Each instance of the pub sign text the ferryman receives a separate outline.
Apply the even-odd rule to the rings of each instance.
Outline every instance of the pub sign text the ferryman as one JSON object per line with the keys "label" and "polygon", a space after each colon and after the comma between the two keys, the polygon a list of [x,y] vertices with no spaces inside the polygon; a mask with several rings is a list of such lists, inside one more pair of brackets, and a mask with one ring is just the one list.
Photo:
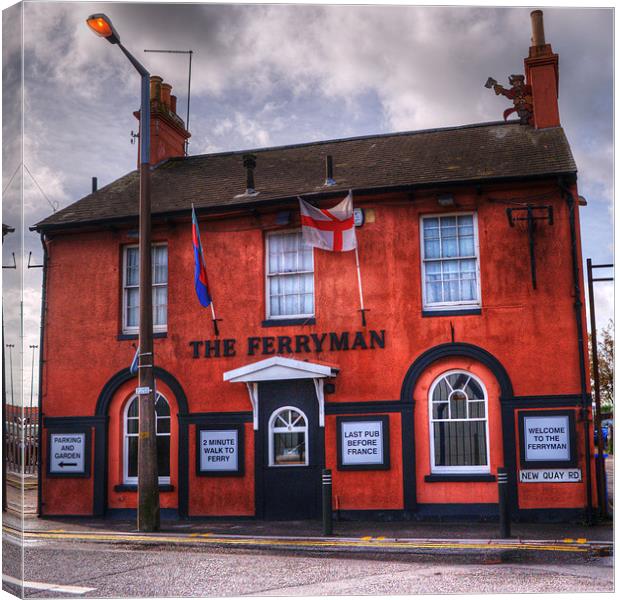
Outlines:
{"label": "pub sign text the ferryman", "polygon": [[[260,355],[293,354],[333,351],[364,350],[385,349],[385,330],[368,330],[370,331],[342,332],[314,333],[289,336],[285,335],[275,336],[248,337],[243,349],[248,356]],[[189,342],[193,358],[215,358],[236,356],[238,348],[237,339],[233,338],[222,339],[198,340]]]}

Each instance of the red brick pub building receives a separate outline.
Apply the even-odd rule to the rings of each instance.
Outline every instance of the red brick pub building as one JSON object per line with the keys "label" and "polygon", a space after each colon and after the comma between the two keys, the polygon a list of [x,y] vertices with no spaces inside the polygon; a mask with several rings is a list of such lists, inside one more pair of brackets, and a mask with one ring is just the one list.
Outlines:
{"label": "red brick pub building", "polygon": [[[540,37],[525,60],[526,107],[519,120],[185,157],[186,132],[168,85],[152,77],[153,280],[157,429],[161,508],[178,517],[317,518],[321,510],[321,468],[333,471],[333,512],[343,518],[494,518],[498,512],[497,468],[506,467],[513,519],[567,520],[579,518],[596,507],[580,239],[576,167],[558,116],[558,57]],[[137,378],[129,372],[138,336],[137,171],[133,171],[35,225],[44,244],[44,271],[41,388],[41,515],[101,515],[137,507]],[[361,320],[354,254],[313,250],[302,244],[297,195],[324,208],[335,204],[353,190],[367,323]],[[197,211],[220,332],[216,336],[210,311],[198,305],[193,284],[191,204]]]}

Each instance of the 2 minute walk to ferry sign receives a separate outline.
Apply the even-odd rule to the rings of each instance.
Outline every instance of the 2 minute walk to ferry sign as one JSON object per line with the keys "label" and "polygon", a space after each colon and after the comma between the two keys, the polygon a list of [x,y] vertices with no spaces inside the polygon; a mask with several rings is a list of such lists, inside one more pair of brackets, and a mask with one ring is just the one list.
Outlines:
{"label": "2 minute walk to ferry sign", "polygon": [[528,411],[520,413],[521,449],[521,460],[520,481],[524,483],[549,482],[581,482],[581,470],[576,467],[574,412],[565,411]]}

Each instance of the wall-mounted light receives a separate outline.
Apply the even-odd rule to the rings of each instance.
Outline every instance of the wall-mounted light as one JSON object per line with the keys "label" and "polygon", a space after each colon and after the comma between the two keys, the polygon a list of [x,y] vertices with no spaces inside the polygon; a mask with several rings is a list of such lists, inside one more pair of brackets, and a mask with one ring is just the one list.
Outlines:
{"label": "wall-mounted light", "polygon": [[454,195],[450,194],[443,194],[439,196],[438,196],[437,200],[438,204],[442,207],[451,207],[455,205]]}

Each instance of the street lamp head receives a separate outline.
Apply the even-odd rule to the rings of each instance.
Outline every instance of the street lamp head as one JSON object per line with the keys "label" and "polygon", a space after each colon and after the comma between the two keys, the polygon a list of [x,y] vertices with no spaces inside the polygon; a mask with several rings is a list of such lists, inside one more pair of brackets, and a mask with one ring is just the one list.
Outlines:
{"label": "street lamp head", "polygon": [[112,24],[111,20],[103,13],[98,13],[90,16],[85,20],[90,29],[97,35],[106,39],[113,44],[120,44],[120,38]]}

